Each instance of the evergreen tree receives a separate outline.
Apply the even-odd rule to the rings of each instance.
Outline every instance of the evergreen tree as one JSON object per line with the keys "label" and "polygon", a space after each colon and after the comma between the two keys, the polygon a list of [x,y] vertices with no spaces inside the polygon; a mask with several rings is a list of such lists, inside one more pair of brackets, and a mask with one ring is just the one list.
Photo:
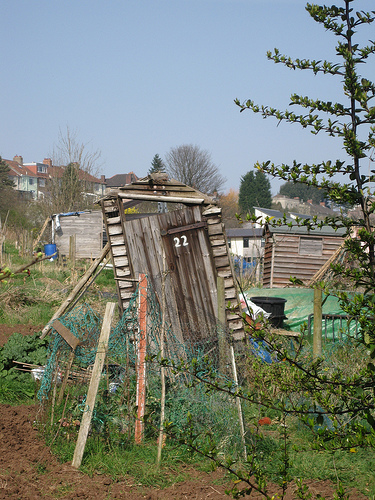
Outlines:
{"label": "evergreen tree", "polygon": [[166,172],[166,169],[163,161],[158,154],[155,154],[151,163],[151,166],[148,172],[148,174],[150,174],[158,172]]}
{"label": "evergreen tree", "polygon": [[10,169],[0,155],[0,190],[4,189],[5,188],[9,188],[14,187],[14,183],[12,179],[9,176]]}
{"label": "evergreen tree", "polygon": [[241,177],[241,181],[239,193],[239,206],[242,213],[253,213],[255,206],[266,208],[271,208],[272,200],[270,184],[269,180],[263,172],[258,169],[255,173],[251,169],[248,173]]}

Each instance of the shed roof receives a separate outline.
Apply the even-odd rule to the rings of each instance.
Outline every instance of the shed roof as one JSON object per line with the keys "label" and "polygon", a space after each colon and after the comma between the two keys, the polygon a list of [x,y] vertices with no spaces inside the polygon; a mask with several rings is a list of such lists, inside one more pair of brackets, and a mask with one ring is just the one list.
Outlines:
{"label": "shed roof", "polygon": [[243,228],[231,228],[226,230],[226,234],[228,238],[239,238],[243,237],[252,238],[260,238],[262,237],[264,233],[264,229],[262,228],[247,228],[241,227]]}
{"label": "shed roof", "polygon": [[347,229],[343,227],[336,230],[330,226],[326,225],[321,228],[310,229],[306,226],[296,226],[295,219],[286,219],[293,224],[291,227],[285,224],[278,226],[267,225],[267,231],[272,234],[286,234],[297,235],[320,236],[336,236],[342,238],[345,234],[346,230]]}
{"label": "shed roof", "polygon": [[128,203],[134,205],[134,200],[140,201],[150,201],[174,203],[181,203],[189,205],[216,205],[216,201],[211,197],[189,186],[174,179],[169,179],[166,173],[155,173],[131,183],[123,186],[118,189],[112,190],[103,198],[104,200],[119,197],[124,200],[124,206],[126,207]]}

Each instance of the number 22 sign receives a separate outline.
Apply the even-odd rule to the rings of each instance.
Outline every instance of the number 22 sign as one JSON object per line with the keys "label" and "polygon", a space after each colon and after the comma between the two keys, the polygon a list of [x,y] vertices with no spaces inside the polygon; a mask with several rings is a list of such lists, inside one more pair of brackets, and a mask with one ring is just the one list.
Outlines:
{"label": "number 22 sign", "polygon": [[174,239],[175,247],[188,246],[189,244],[187,240],[187,236],[183,235],[180,237],[182,238],[178,237],[174,237]]}

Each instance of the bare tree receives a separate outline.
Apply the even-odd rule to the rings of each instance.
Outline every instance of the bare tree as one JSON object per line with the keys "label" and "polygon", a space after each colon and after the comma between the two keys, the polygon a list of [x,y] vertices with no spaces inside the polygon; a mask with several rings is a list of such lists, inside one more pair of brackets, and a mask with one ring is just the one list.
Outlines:
{"label": "bare tree", "polygon": [[171,177],[192,187],[206,194],[213,194],[216,192],[220,192],[222,187],[226,180],[219,172],[218,168],[212,161],[210,153],[206,150],[202,150],[199,146],[190,144],[186,144],[170,149],[166,156],[167,171]]}
{"label": "bare tree", "polygon": [[99,175],[101,154],[100,150],[93,150],[89,148],[89,143],[81,143],[78,139],[78,135],[77,130],[72,130],[67,125],[65,133],[59,128],[59,133],[58,140],[54,147],[52,155],[53,165],[66,166],[70,164],[76,164],[81,171],[96,177]]}
{"label": "bare tree", "polygon": [[83,143],[78,140],[78,135],[76,130],[71,130],[68,125],[64,132],[60,129],[57,143],[55,145],[51,155],[53,167],[49,168],[50,179],[48,185],[47,195],[43,202],[43,204],[49,213],[54,213],[87,208],[92,208],[93,197],[89,195],[93,192],[93,183],[99,174],[101,151],[89,149],[89,143]]}

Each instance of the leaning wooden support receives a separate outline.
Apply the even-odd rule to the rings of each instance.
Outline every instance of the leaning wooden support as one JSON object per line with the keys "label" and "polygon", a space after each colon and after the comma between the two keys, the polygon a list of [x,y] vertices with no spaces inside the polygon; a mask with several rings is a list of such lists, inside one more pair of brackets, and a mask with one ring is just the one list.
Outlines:
{"label": "leaning wooden support", "polygon": [[42,340],[48,334],[51,329],[53,321],[61,316],[68,308],[72,301],[76,298],[79,293],[89,280],[96,270],[100,264],[105,258],[109,252],[110,248],[109,242],[103,249],[101,254],[93,263],[83,276],[79,281],[67,298],[59,308],[53,316],[49,322],[44,328],[40,337]]}
{"label": "leaning wooden support", "polygon": [[86,400],[84,411],[81,423],[75,450],[73,458],[72,465],[75,468],[79,468],[81,464],[86,443],[90,426],[96,398],[107,351],[111,325],[112,320],[116,303],[107,303],[101,332],[98,343],[98,347]]}

